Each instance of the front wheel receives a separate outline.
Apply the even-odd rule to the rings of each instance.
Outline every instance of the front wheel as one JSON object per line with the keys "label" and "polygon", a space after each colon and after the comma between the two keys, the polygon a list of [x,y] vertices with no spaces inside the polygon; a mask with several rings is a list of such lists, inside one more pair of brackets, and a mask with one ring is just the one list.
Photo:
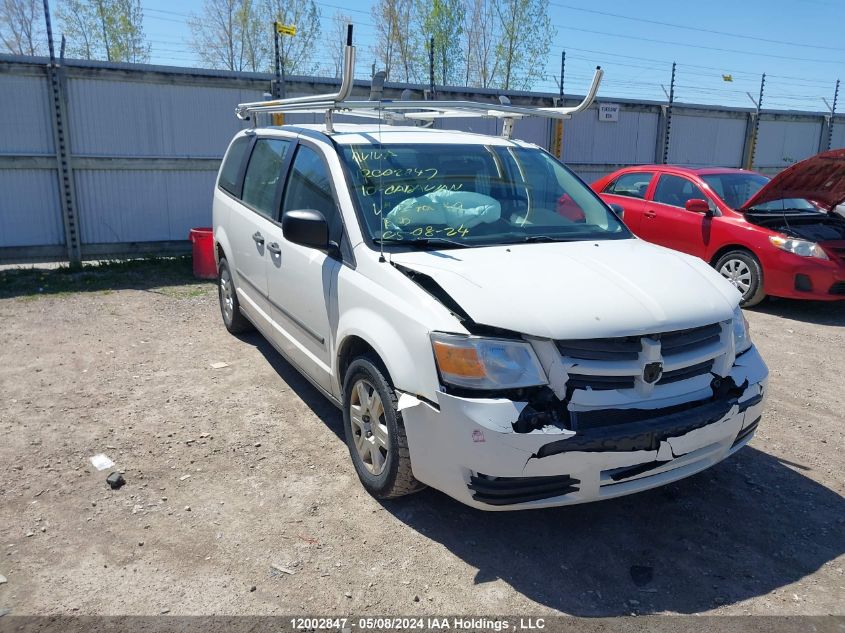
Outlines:
{"label": "front wheel", "polygon": [[352,361],[345,375],[343,391],[343,407],[346,442],[356,471],[365,489],[374,497],[384,499],[402,496],[421,490],[425,486],[415,479],[412,472],[407,439],[401,414],[397,409],[397,398],[394,390],[379,363],[370,357],[362,356]]}
{"label": "front wheel", "polygon": [[735,286],[742,294],[740,305],[744,307],[749,307],[759,304],[766,296],[763,290],[763,277],[761,265],[755,256],[745,251],[735,250],[725,254],[716,262],[715,267],[718,272]]}

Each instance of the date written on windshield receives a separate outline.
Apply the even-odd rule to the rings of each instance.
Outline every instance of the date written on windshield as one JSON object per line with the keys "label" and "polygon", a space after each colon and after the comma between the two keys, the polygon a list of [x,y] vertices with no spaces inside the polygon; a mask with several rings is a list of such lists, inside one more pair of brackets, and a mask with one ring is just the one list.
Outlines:
{"label": "date written on windshield", "polygon": [[412,237],[434,237],[440,235],[444,235],[447,237],[456,237],[454,236],[466,237],[470,232],[468,228],[461,225],[458,227],[448,227],[436,230],[433,226],[417,227],[405,234],[402,230],[385,230],[382,234],[382,239],[387,240],[396,240],[407,239],[408,234]]}

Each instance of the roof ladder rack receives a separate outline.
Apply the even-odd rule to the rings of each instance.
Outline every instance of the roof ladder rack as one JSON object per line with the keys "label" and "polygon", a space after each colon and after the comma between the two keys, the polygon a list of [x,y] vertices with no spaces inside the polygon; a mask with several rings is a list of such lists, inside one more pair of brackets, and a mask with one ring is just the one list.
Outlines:
{"label": "roof ladder rack", "polygon": [[509,103],[492,103],[438,100],[433,101],[393,100],[366,101],[362,100],[347,100],[352,93],[355,62],[355,48],[352,44],[352,24],[347,25],[347,39],[344,51],[343,73],[340,88],[334,93],[304,96],[275,100],[239,104],[236,109],[237,117],[246,120],[256,113],[323,113],[325,117],[326,131],[331,134],[334,130],[332,116],[335,111],[354,116],[378,119],[391,123],[407,121],[413,123],[430,123],[437,119],[450,118],[497,118],[503,120],[502,137],[511,138],[515,120],[530,117],[541,117],[553,119],[566,119],[587,109],[594,101],[603,76],[603,71],[600,66],[596,68],[589,90],[581,103],[573,107],[538,107],[514,106]]}

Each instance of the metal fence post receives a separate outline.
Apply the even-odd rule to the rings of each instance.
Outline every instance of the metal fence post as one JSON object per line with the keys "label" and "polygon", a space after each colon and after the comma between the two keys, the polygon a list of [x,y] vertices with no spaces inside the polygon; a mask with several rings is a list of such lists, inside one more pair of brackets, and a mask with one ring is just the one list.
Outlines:
{"label": "metal fence post", "polygon": [[56,155],[60,194],[68,260],[72,267],[81,265],[81,250],[74,180],[71,160],[70,137],[68,125],[64,68],[56,62],[48,0],[43,1],[50,59],[46,70],[51,96],[53,137]]}
{"label": "metal fence post", "polygon": [[664,143],[661,162],[664,164],[668,163],[671,134],[671,127],[672,111],[674,100],[674,96],[676,69],[676,63],[673,62],[672,67],[670,89],[668,100],[668,105],[665,111],[665,124]]}
{"label": "metal fence post", "polygon": [[833,129],[835,122],[837,104],[840,85],[840,80],[837,78],[831,111],[830,119],[828,124],[827,145],[827,150],[830,150],[832,146],[833,134]]}
{"label": "metal fence post", "polygon": [[761,113],[765,82],[766,73],[762,73],[759,96],[756,102],[756,109],[750,122],[750,136],[747,136],[746,142],[745,155],[743,167],[746,169],[753,169],[756,151]]}

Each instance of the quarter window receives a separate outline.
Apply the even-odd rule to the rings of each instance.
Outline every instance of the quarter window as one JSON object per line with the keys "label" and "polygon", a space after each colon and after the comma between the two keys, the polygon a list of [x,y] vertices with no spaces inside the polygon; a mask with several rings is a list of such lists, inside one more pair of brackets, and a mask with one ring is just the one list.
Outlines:
{"label": "quarter window", "polygon": [[653,172],[634,172],[621,175],[604,189],[603,193],[625,196],[643,199],[653,176]]}
{"label": "quarter window", "polygon": [[282,208],[284,215],[287,211],[309,209],[316,210],[322,213],[328,224],[330,237],[338,240],[341,223],[339,214],[330,183],[330,174],[325,163],[316,151],[304,145],[300,145],[294,158],[285,192]]}
{"label": "quarter window", "polygon": [[289,145],[289,141],[278,139],[257,139],[244,178],[242,200],[259,213],[272,219],[276,217],[275,204],[277,191],[284,161]]}
{"label": "quarter window", "polygon": [[702,199],[708,201],[707,197],[700,188],[687,179],[682,177],[671,175],[662,175],[659,180],[653,198],[655,202],[683,208],[685,207],[687,201],[691,199]]}
{"label": "quarter window", "polygon": [[239,178],[243,160],[248,149],[251,139],[248,137],[242,136],[233,141],[225,157],[218,181],[219,186],[223,189],[236,196],[240,196],[240,187]]}

